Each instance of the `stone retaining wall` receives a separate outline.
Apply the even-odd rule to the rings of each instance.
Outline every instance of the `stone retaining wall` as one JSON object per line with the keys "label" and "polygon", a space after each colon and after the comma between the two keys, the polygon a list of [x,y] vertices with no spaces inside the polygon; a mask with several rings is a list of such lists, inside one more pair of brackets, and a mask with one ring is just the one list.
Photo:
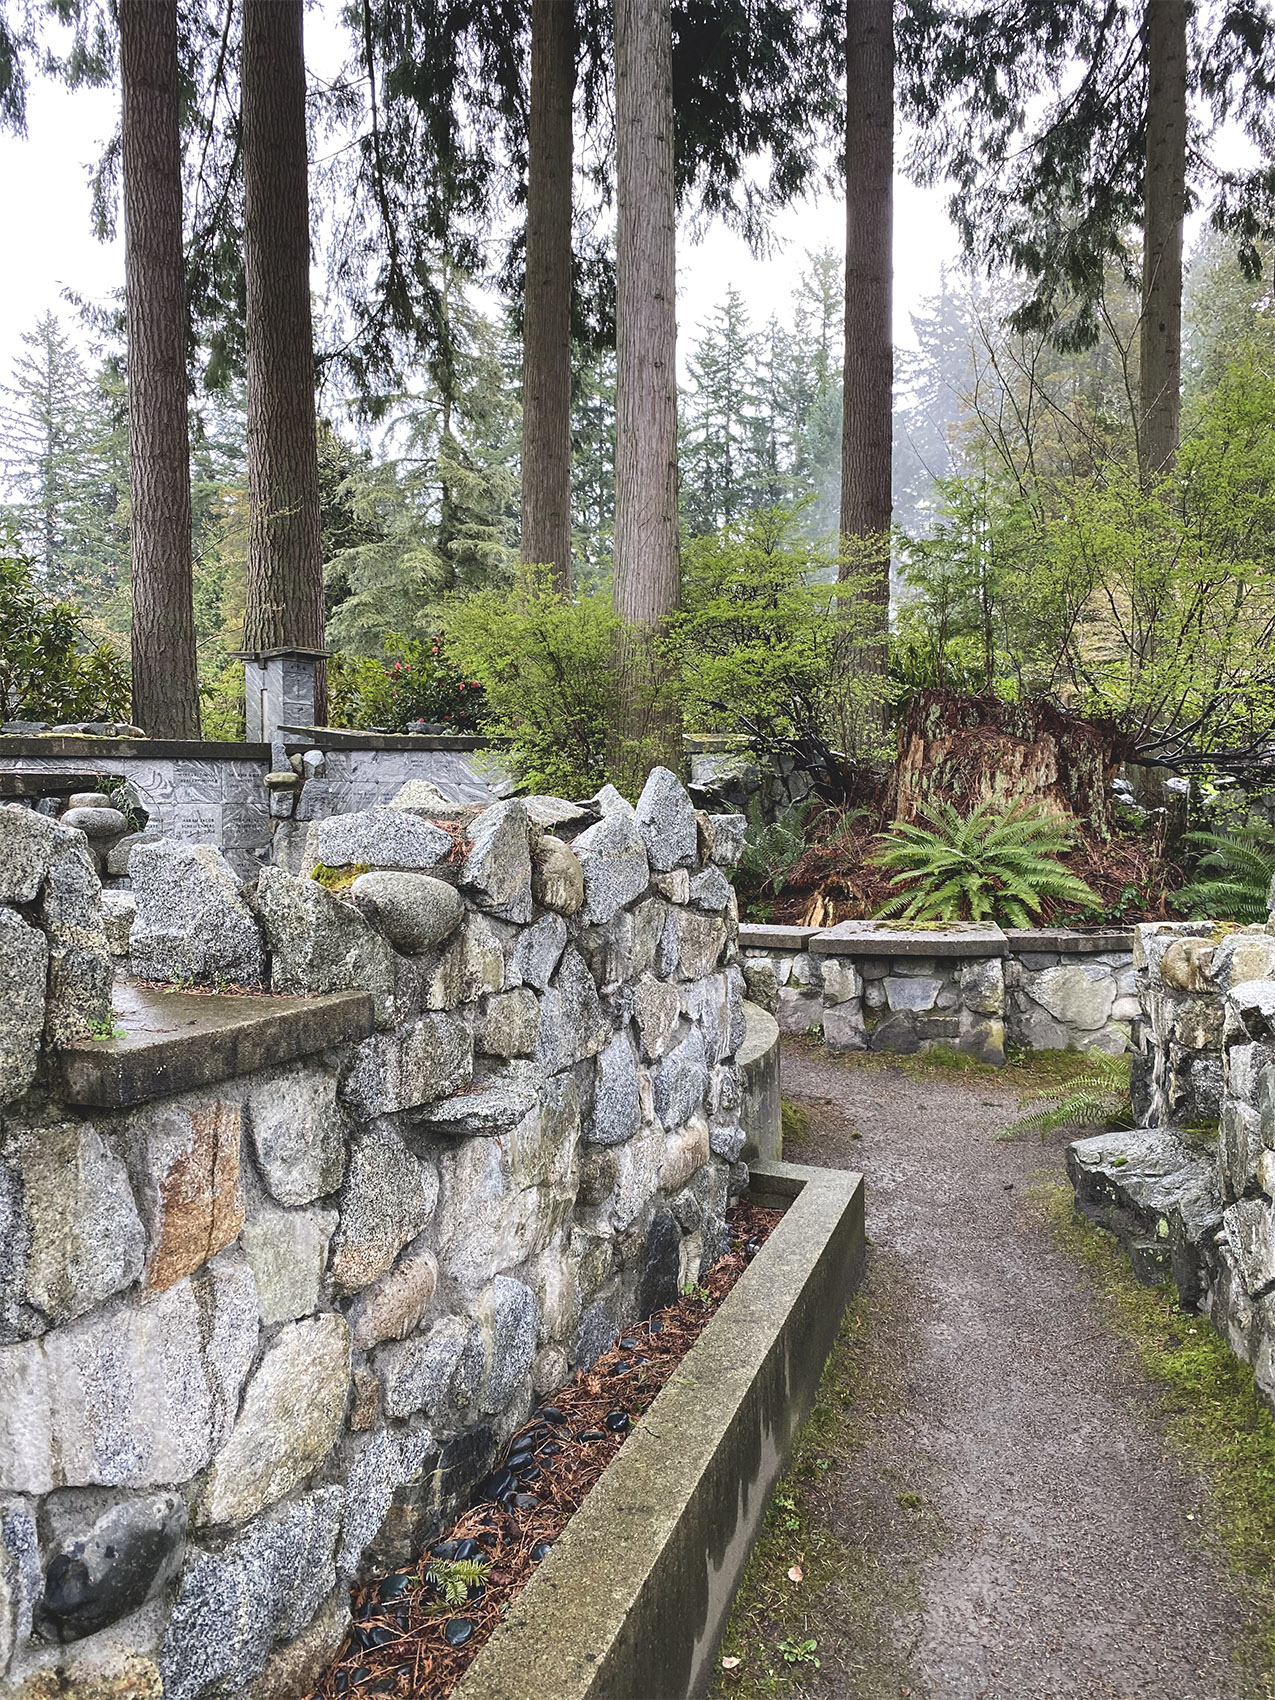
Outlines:
{"label": "stone retaining wall", "polygon": [[1130,1250],[1135,1273],[1150,1283],[1173,1277],[1183,1306],[1204,1311],[1238,1356],[1252,1364],[1260,1392],[1275,1406],[1275,926],[1224,929],[1205,922],[1139,927],[1136,951],[1143,1004],[1132,1073],[1134,1106],[1141,1125],[1128,1132],[1109,1132],[1077,1141],[1069,1148],[1068,1167],[1082,1212],[1114,1231]]}
{"label": "stone retaining wall", "polygon": [[996,1065],[1004,1061],[1006,1042],[1034,1049],[1100,1049],[1116,1055],[1130,1049],[1132,1026],[1139,1012],[1130,935],[1069,933],[1054,929],[1007,933],[998,928],[959,927],[912,932],[865,923],[847,923],[831,930],[746,926],[740,930],[751,997],[774,1012],[784,1032],[816,1032],[833,1048],[913,1052],[938,1045],[960,1049]]}
{"label": "stone retaining wall", "polygon": [[[271,861],[297,871],[309,821],[387,803],[404,784],[418,779],[432,784],[453,802],[471,804],[495,800],[507,776],[476,738],[374,738],[336,742],[330,748],[298,735],[287,747],[302,771],[279,775],[282,785],[266,785],[273,766],[270,745],[60,737],[0,737],[0,801],[4,774],[85,772],[120,776],[135,787],[151,827],[176,842],[217,845],[240,876],[248,879]],[[118,880],[126,875],[126,851],[110,873]]]}
{"label": "stone retaining wall", "polygon": [[[0,1693],[277,1700],[304,1695],[345,1632],[351,1578],[409,1559],[467,1497],[531,1405],[605,1347],[625,1320],[666,1302],[720,1252],[728,1196],[746,1185],[738,1062],[745,1024],[731,869],[742,842],[742,819],[697,815],[674,776],[656,769],[636,809],[604,792],[599,821],[568,843],[538,830],[519,801],[439,818],[400,810],[348,814],[324,842],[328,869],[341,842],[354,883],[344,895],[274,867],[245,888],[216,848],[159,842],[133,850],[133,896],[104,905],[83,836],[27,809],[0,807],[0,987],[11,1015],[0,1050]],[[260,1006],[305,1020],[271,1066],[235,1071]],[[187,989],[114,996],[140,1030],[112,1033],[112,951],[147,977]],[[189,991],[258,979],[275,999]],[[326,1043],[307,995],[333,1013]]]}

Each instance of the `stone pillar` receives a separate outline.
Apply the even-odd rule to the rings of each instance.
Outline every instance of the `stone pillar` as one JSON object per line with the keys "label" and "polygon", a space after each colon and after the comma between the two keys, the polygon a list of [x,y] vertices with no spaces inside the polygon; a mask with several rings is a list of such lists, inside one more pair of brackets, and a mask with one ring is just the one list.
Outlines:
{"label": "stone pillar", "polygon": [[245,677],[246,735],[251,742],[273,742],[279,726],[307,727],[314,724],[317,663],[331,653],[325,650],[280,649],[254,653],[244,651]]}

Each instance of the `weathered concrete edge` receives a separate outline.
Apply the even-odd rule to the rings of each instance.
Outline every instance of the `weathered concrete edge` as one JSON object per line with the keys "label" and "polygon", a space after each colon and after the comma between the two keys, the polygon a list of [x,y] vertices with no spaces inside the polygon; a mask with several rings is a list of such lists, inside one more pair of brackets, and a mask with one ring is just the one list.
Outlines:
{"label": "weathered concrete edge", "polygon": [[790,1204],[786,1215],[575,1517],[455,1691],[454,1700],[682,1700],[705,1692],[730,1607],[771,1493],[811,1407],[847,1303],[860,1277],[865,1250],[863,1178],[857,1174],[776,1163],[755,1166],[753,1195]]}
{"label": "weathered concrete edge", "polygon": [[290,1008],[186,1035],[163,1036],[152,1043],[124,1046],[109,1041],[68,1045],[61,1054],[62,1095],[70,1104],[123,1110],[174,1093],[215,1084],[271,1066],[288,1063],[330,1048],[367,1037],[374,1030],[374,999],[366,992],[344,992],[315,997]]}
{"label": "weathered concrete edge", "polygon": [[776,1161],[782,1157],[782,1104],[780,1084],[780,1031],[775,1016],[745,999],[743,1006],[745,1021],[745,1039],[735,1054],[742,1076],[741,1123],[747,1136],[742,1156],[751,1164],[760,1161]]}

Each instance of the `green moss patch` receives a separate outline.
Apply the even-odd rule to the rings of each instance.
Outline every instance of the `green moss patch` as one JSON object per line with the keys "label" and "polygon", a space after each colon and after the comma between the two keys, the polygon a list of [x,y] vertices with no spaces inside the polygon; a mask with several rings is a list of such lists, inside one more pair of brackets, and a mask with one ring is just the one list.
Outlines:
{"label": "green moss patch", "polygon": [[1141,1366],[1160,1393],[1159,1412],[1170,1444],[1182,1463],[1205,1479],[1210,1489],[1213,1525],[1209,1530],[1247,1590],[1255,1625],[1237,1654],[1251,1695],[1275,1697],[1275,1416],[1257,1391],[1252,1369],[1235,1356],[1205,1317],[1181,1311],[1171,1288],[1149,1289],[1136,1282],[1127,1258],[1111,1235],[1076,1218],[1071,1187],[1052,1181],[1033,1190],[1059,1242],[1086,1265],[1101,1296],[1107,1321],[1135,1347]]}
{"label": "green moss patch", "polygon": [[359,876],[369,871],[368,865],[360,864],[338,867],[333,867],[320,863],[312,869],[310,877],[332,892],[337,893],[347,890]]}

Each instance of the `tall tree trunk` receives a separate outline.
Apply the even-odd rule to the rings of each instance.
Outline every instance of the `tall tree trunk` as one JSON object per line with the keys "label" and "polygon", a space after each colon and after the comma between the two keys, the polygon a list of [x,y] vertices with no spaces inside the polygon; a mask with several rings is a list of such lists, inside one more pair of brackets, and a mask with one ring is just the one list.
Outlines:
{"label": "tall tree trunk", "polygon": [[1142,299],[1140,334],[1140,461],[1144,478],[1152,477],[1171,466],[1178,447],[1180,415],[1182,272],[1187,126],[1187,0],[1146,0],[1143,23],[1147,64],[1147,102]]}
{"label": "tall tree trunk", "polygon": [[676,387],[675,204],[671,0],[615,0],[615,39],[617,238],[616,478],[614,545],[614,606],[627,629],[620,646],[613,772],[617,783],[633,791],[654,762],[679,770],[682,764],[680,713],[659,660],[655,640],[680,599]]}
{"label": "tall tree trunk", "polygon": [[[319,650],[323,646],[324,614],[310,281],[310,246],[302,0],[244,0],[242,32],[242,153],[244,166],[249,534],[244,648],[253,651],[284,649]],[[316,720],[325,719],[322,668],[317,683]]]}
{"label": "tall tree trunk", "polygon": [[192,586],[191,507],[187,391],[188,312],[184,278],[176,0],[118,0],[122,102],[122,164],[125,226],[130,478],[132,514],[130,536],[133,614],[131,636],[133,718],[153,737],[199,738],[200,722]]}
{"label": "tall tree trunk", "polygon": [[521,553],[524,563],[552,565],[555,584],[565,596],[572,588],[571,485],[571,333],[573,100],[576,77],[575,0],[533,0],[524,320]]}
{"label": "tall tree trunk", "polygon": [[[890,559],[888,547],[863,559],[856,556],[854,541],[887,532],[892,517],[892,238],[893,212],[894,48],[891,0],[847,0],[846,238],[845,341],[840,529],[848,557],[840,567],[841,578],[855,576],[862,588],[857,598],[856,638],[847,645],[845,661],[852,673],[869,684],[884,677],[887,664]],[[868,706],[869,732],[884,727],[884,702]]]}

